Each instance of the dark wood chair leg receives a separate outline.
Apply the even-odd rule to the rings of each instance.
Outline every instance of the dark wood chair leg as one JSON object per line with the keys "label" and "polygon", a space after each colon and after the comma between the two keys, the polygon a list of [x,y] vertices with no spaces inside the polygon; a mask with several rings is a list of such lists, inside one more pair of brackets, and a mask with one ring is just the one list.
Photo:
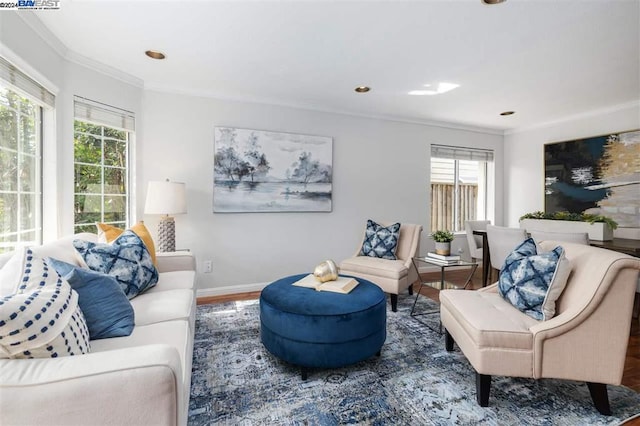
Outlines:
{"label": "dark wood chair leg", "polygon": [[304,367],[301,367],[301,378],[304,382],[305,381],[308,379],[308,369]]}
{"label": "dark wood chair leg", "polygon": [[491,376],[478,373],[476,373],[476,388],[477,396],[476,394],[478,404],[483,407],[487,407],[488,405],[490,392],[491,380]]}
{"label": "dark wood chair leg", "polygon": [[392,310],[393,312],[397,312],[398,295],[394,294],[390,294],[390,298]]}
{"label": "dark wood chair leg", "polygon": [[588,387],[593,401],[596,409],[602,414],[608,416],[612,414],[610,407],[607,389],[606,384],[587,382]]}
{"label": "dark wood chair leg", "polygon": [[454,340],[450,333],[445,329],[445,347],[446,351],[450,352],[453,350]]}
{"label": "dark wood chair leg", "polygon": [[413,295],[413,284],[411,284],[408,288],[408,293],[409,295]]}

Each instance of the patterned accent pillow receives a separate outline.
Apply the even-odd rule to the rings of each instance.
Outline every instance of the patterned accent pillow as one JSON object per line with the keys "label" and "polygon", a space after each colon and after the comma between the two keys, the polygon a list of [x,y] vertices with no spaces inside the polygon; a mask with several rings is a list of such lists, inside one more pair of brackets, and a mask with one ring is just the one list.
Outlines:
{"label": "patterned accent pillow", "polygon": [[378,224],[372,220],[368,220],[365,232],[365,236],[359,256],[365,256],[374,257],[392,260],[396,260],[396,253],[401,223],[396,223],[387,227]]}
{"label": "patterned accent pillow", "polygon": [[[154,266],[157,266],[156,252],[154,243],[150,233],[142,221],[141,221],[131,227],[130,230],[132,231],[142,239],[151,256]],[[117,239],[124,231],[124,230],[108,224],[100,223],[96,223],[97,228],[98,242],[103,243],[110,243]]]}
{"label": "patterned accent pillow", "polygon": [[135,324],[135,319],[133,307],[116,279],[109,275],[77,267],[71,264],[52,258],[45,259],[78,294],[80,307],[86,320],[91,340],[115,337],[128,336],[133,331]]}
{"label": "patterned accent pillow", "polygon": [[555,315],[555,304],[565,287],[571,270],[571,264],[564,254],[564,250],[560,245],[551,251],[538,254],[534,240],[530,238],[523,242],[511,253],[507,257],[499,276],[498,289],[500,295],[525,314],[537,320],[549,320]]}
{"label": "patterned accent pillow", "polygon": [[17,293],[0,298],[0,358],[44,358],[83,354],[90,352],[89,335],[83,314],[78,304],[78,294],[41,258],[34,256],[32,250],[28,249],[24,252],[25,260]]}
{"label": "patterned accent pillow", "polygon": [[94,243],[82,240],[74,240],[73,244],[84,260],[88,268],[94,271],[110,275],[116,279],[129,300],[156,285],[158,278],[158,272],[153,264],[150,254],[143,241],[132,230],[127,230],[110,244]]}

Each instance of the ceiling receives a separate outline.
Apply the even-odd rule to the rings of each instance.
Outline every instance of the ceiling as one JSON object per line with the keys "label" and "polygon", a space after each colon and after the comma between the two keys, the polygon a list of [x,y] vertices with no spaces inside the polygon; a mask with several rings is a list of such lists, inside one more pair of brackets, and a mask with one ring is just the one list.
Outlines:
{"label": "ceiling", "polygon": [[[370,1],[319,0],[277,1],[151,1],[65,0],[59,10],[35,12],[38,18],[65,46],[71,59],[102,63],[141,80],[146,89],[281,105],[415,122],[446,123],[500,130],[529,128],[573,116],[640,103],[640,2],[636,0],[513,0],[489,7],[478,0]],[[439,82],[460,84],[456,90],[433,96],[410,96],[409,91],[436,87]],[[149,49],[161,50],[168,57],[162,61],[148,59],[143,52]],[[371,86],[371,92],[359,95],[353,89],[361,85]],[[517,112],[508,117],[498,115],[507,109]]]}

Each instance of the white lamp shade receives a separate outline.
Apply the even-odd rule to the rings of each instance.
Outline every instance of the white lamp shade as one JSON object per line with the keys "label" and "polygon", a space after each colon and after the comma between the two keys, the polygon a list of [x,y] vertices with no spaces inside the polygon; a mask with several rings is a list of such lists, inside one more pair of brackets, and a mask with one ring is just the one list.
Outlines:
{"label": "white lamp shade", "polygon": [[149,181],[144,210],[145,214],[153,214],[170,215],[187,213],[185,184],[180,182],[160,181]]}

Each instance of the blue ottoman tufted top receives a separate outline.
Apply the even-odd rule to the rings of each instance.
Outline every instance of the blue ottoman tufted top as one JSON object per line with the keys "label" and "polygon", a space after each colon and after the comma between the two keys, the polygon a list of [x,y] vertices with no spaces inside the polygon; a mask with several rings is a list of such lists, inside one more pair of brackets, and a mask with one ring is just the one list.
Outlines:
{"label": "blue ottoman tufted top", "polygon": [[262,290],[260,299],[273,306],[277,306],[280,311],[296,314],[307,315],[342,315],[365,310],[385,300],[385,294],[378,286],[366,280],[357,277],[359,284],[348,294],[343,294],[325,291],[318,291],[308,288],[293,286],[292,284],[308,274],[301,274],[283,278],[273,282]]}

